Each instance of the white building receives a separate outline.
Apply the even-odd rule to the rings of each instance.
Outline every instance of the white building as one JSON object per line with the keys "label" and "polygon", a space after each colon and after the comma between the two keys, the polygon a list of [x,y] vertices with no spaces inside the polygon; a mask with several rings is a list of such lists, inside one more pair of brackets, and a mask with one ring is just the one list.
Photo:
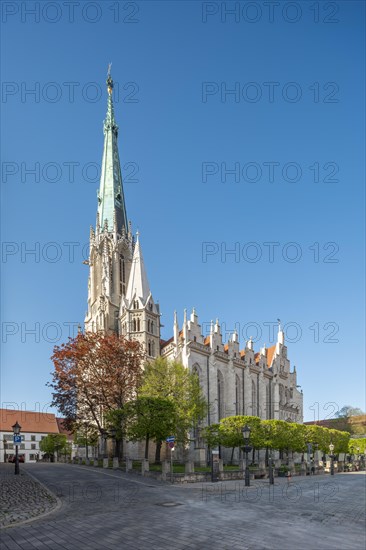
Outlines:
{"label": "white building", "polygon": [[104,144],[96,223],[95,229],[90,228],[90,245],[88,295],[88,309],[85,320],[85,330],[90,331],[114,331],[141,342],[145,348],[148,357],[153,358],[159,355],[181,361],[189,370],[197,372],[205,395],[211,406],[205,423],[211,424],[227,416],[238,414],[258,415],[262,418],[270,418],[301,422],[303,418],[303,394],[298,391],[296,369],[291,370],[283,333],[279,325],[277,342],[274,346],[255,352],[251,339],[240,348],[237,332],[233,333],[227,343],[223,342],[218,321],[212,325],[209,335],[203,335],[194,309],[189,319],[184,311],[183,326],[179,328],[176,314],[174,314],[173,335],[169,341],[160,340],[160,312],[150,290],[138,235],[134,237],[130,223],[127,219],[117,141],[119,131],[114,117],[113,96],[113,81],[109,73],[107,81],[108,99],[107,115],[104,124]]}
{"label": "white building", "polygon": [[21,434],[22,441],[18,448],[18,455],[24,458],[24,462],[36,462],[37,459],[41,459],[43,455],[39,447],[40,441],[49,434],[59,434],[59,429],[57,420],[54,414],[48,413],[33,412],[18,410],[18,411],[7,409],[0,409],[0,462],[8,462],[15,454],[15,446],[13,443],[13,430],[12,426],[18,421],[21,427]]}

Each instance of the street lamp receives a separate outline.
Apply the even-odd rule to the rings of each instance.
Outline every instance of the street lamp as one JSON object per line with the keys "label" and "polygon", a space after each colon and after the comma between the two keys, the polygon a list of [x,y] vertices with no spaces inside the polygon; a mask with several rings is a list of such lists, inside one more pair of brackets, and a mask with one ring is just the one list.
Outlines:
{"label": "street lamp", "polygon": [[15,447],[16,451],[15,458],[15,475],[19,475],[19,462],[18,449],[19,435],[21,430],[21,426],[19,424],[17,420],[16,423],[12,426],[14,438]]}
{"label": "street lamp", "polygon": [[331,472],[330,470],[331,475],[334,475],[334,456],[333,452],[334,450],[334,446],[331,442],[329,446],[330,451],[331,465]]}
{"label": "street lamp", "polygon": [[245,486],[250,486],[249,468],[248,459],[248,453],[252,450],[252,446],[249,445],[250,439],[251,428],[247,425],[246,424],[242,429],[242,433],[244,442],[244,447],[242,448],[245,453],[246,458],[245,471]]}

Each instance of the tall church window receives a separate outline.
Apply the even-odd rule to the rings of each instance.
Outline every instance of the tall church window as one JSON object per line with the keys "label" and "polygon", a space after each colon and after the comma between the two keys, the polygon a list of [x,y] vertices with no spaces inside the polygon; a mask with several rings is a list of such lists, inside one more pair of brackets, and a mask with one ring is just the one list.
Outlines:
{"label": "tall church window", "polygon": [[222,373],[218,370],[217,377],[217,393],[218,415],[218,420],[219,420],[224,417],[224,382]]}
{"label": "tall church window", "polygon": [[137,319],[137,331],[140,331],[140,319]]}
{"label": "tall church window", "polygon": [[239,375],[236,375],[235,380],[235,407],[236,415],[239,415],[240,413],[240,380],[238,376]]}
{"label": "tall church window", "polygon": [[252,379],[252,415],[256,415],[257,409],[257,398],[256,385],[254,381]]}
{"label": "tall church window", "polygon": [[269,386],[270,385],[266,385],[266,418],[269,419],[271,418],[270,403]]}
{"label": "tall church window", "polygon": [[151,343],[149,340],[148,345],[148,355],[151,356]]}
{"label": "tall church window", "polygon": [[137,328],[136,319],[133,319],[132,326],[133,324],[133,332],[136,332]]}
{"label": "tall church window", "polygon": [[151,323],[151,333],[154,334],[154,324],[152,320]]}
{"label": "tall church window", "polygon": [[148,320],[147,325],[147,331],[150,332],[150,320]]}
{"label": "tall church window", "polygon": [[125,294],[125,279],[126,281],[125,272],[125,260],[123,255],[120,256],[119,264],[120,284],[120,290],[121,294]]}

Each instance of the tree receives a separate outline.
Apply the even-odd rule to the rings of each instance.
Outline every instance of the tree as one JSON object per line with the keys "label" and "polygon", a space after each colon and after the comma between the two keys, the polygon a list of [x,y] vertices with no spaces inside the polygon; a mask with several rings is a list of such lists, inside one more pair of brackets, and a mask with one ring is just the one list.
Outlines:
{"label": "tree", "polygon": [[50,455],[52,463],[54,461],[54,457],[55,453],[58,457],[58,454],[63,452],[67,447],[67,439],[65,434],[49,434],[41,440],[39,446],[41,451],[49,455]]}
{"label": "tree", "polygon": [[357,455],[366,453],[366,438],[354,438],[349,440],[348,448],[348,452],[351,454],[357,454]]}
{"label": "tree", "polygon": [[74,435],[74,443],[79,446],[85,447],[86,451],[86,458],[88,458],[88,450],[90,446],[95,447],[98,442],[98,432],[95,425],[91,424],[88,422],[82,422],[84,423],[79,423]]}
{"label": "tree", "polygon": [[[192,373],[179,362],[171,361],[158,356],[153,362],[146,364],[142,385],[138,393],[139,397],[159,398],[170,401],[174,406],[175,411],[173,433],[170,435],[175,435],[177,443],[184,445],[188,442],[190,430],[198,425],[199,421],[207,415],[207,404],[202,392],[197,375]],[[160,461],[160,452],[163,439],[156,441],[156,461]]]}
{"label": "tree", "polygon": [[171,400],[158,397],[140,397],[126,406],[128,421],[127,438],[133,441],[137,441],[145,439],[145,458],[148,459],[149,453],[149,441],[152,440],[158,443],[164,440],[175,431],[176,423],[176,404]]}
{"label": "tree", "polygon": [[104,417],[108,411],[123,408],[124,404],[135,397],[138,384],[141,380],[144,355],[141,344],[136,341],[131,341],[113,334],[108,334],[87,332],[76,336],[60,346],[55,346],[52,359],[55,369],[52,375],[52,382],[47,384],[53,389],[52,403],[65,417],[64,424],[67,429],[72,430],[82,423],[87,422],[95,425],[99,433],[103,434],[104,428]]}
{"label": "tree", "polygon": [[244,442],[242,433],[242,429],[246,424],[251,428],[250,443],[254,450],[259,449],[265,446],[264,433],[261,425],[261,421],[259,417],[251,416],[239,416],[232,416],[222,419],[219,424],[215,424],[205,428],[203,432],[203,436],[207,443],[211,447],[222,446],[227,447],[232,449],[231,460],[232,463],[235,448],[244,446]]}
{"label": "tree", "polygon": [[356,416],[365,414],[360,408],[347,405],[344,405],[335,415],[336,418],[348,418],[352,416]]}

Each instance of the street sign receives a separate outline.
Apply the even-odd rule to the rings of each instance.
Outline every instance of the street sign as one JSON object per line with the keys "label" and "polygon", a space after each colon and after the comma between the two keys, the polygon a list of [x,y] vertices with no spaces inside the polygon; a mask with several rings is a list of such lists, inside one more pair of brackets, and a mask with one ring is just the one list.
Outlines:
{"label": "street sign", "polygon": [[173,450],[175,445],[174,442],[170,442],[168,443],[170,448],[171,449]]}
{"label": "street sign", "polygon": [[13,442],[16,446],[17,445],[21,444],[21,435],[13,435]]}
{"label": "street sign", "polygon": [[176,441],[175,440],[175,436],[170,436],[166,438],[166,440],[168,443]]}

